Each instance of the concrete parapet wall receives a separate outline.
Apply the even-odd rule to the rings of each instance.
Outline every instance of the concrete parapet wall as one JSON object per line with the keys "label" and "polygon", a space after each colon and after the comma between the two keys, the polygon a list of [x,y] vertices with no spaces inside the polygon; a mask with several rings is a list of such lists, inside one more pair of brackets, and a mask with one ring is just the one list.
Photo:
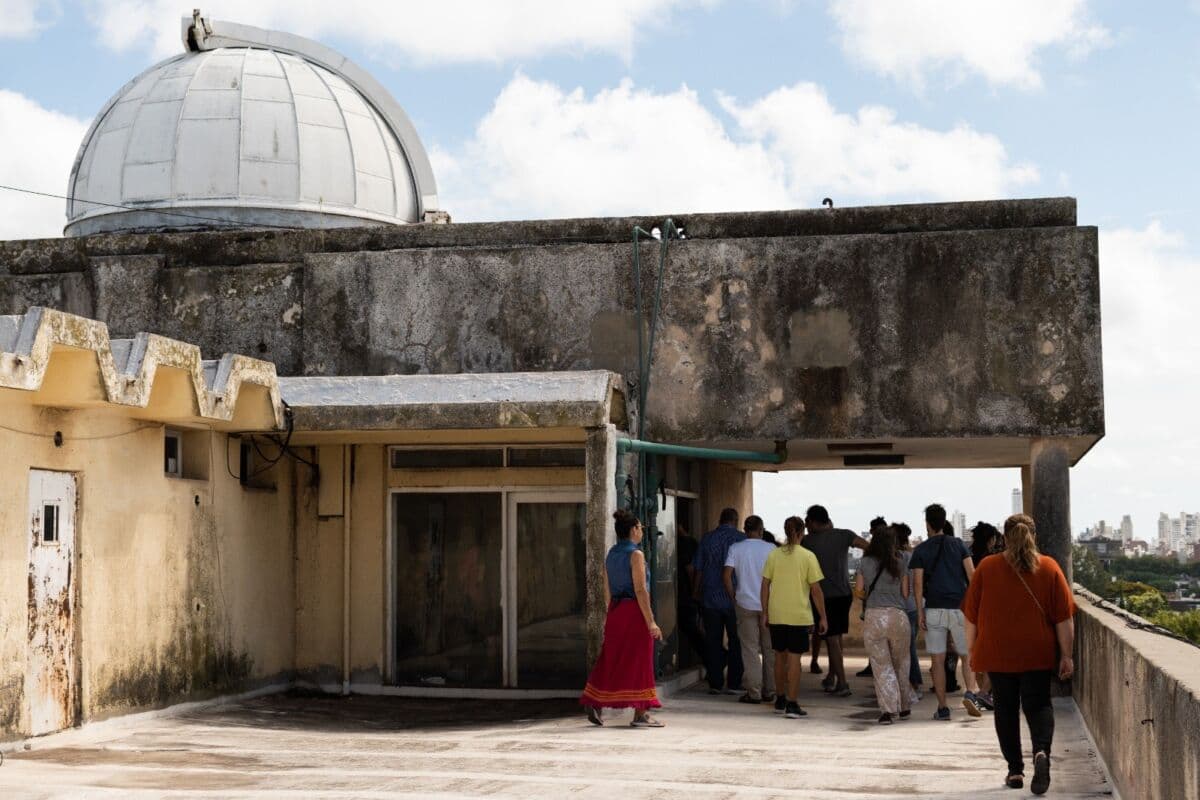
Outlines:
{"label": "concrete parapet wall", "polygon": [[[1076,439],[1075,459],[1104,431],[1096,229],[1076,226],[1073,200],[1044,200],[679,216],[689,238],[671,244],[664,277],[646,435],[664,441],[756,444],[852,439],[996,439],[1055,436]],[[32,304],[94,314],[120,336],[143,329],[198,343],[206,355],[239,351],[274,362],[282,375],[320,376],[605,370],[636,378],[638,316],[631,230],[663,224],[661,218],[614,218],[293,232],[238,231],[110,236],[0,243],[0,313],[21,314]],[[643,302],[652,302],[659,244],[648,240],[641,251]],[[1024,463],[1024,451],[993,456],[988,465]]]}
{"label": "concrete parapet wall", "polygon": [[1120,795],[1127,800],[1150,799],[1195,800],[1200,794],[1200,649],[1155,633],[1129,627],[1128,620],[1101,607],[1097,597],[1077,588],[1076,645],[1076,672],[1073,695]]}

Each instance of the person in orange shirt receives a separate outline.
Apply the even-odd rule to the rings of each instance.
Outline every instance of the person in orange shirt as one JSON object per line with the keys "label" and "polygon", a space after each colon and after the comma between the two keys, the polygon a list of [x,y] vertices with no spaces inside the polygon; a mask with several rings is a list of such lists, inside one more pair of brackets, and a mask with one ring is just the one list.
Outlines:
{"label": "person in orange shirt", "polygon": [[1007,786],[1017,789],[1023,787],[1024,769],[1019,720],[1022,710],[1030,729],[1035,773],[1030,787],[1034,794],[1044,794],[1050,785],[1050,754],[1054,729],[1054,718],[1050,695],[1051,677],[1056,673],[1064,680],[1073,675],[1074,604],[1070,587],[1056,561],[1039,553],[1036,543],[1034,519],[1024,514],[1010,516],[1004,523],[1004,553],[980,561],[962,604],[972,669],[989,674],[993,690],[995,728],[1002,753],[1008,764]]}

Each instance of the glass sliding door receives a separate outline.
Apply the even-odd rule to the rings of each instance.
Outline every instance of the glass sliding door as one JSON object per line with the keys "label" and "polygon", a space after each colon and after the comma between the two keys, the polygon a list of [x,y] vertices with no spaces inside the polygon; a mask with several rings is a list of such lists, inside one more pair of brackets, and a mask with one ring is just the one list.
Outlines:
{"label": "glass sliding door", "polygon": [[658,535],[655,542],[655,560],[652,578],[654,586],[654,613],[663,635],[662,640],[655,643],[656,661],[656,673],[658,677],[673,675],[677,668],[678,639],[677,622],[676,518],[677,498],[672,494],[662,494],[656,521]]}
{"label": "glass sliding door", "polygon": [[392,496],[392,521],[394,533],[394,683],[435,687],[502,687],[505,652],[502,606],[504,513],[502,492],[394,492]]}
{"label": "glass sliding door", "polygon": [[509,654],[509,684],[516,687],[542,689],[581,688],[586,678],[586,506],[581,492],[509,493],[509,541],[507,550],[511,564],[508,608]]}

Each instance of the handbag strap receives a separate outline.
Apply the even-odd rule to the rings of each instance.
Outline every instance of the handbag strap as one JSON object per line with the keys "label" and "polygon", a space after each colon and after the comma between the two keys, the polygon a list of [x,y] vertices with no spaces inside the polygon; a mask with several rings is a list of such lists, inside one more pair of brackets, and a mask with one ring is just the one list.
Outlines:
{"label": "handbag strap", "polygon": [[864,601],[869,598],[877,584],[884,571],[884,565],[880,562],[878,565],[878,571],[871,583]]}
{"label": "handbag strap", "polygon": [[1005,557],[1005,560],[1016,575],[1037,607],[1045,622],[1053,629],[1055,626],[1051,618],[1046,612],[1035,594],[1018,569],[1014,566]]}

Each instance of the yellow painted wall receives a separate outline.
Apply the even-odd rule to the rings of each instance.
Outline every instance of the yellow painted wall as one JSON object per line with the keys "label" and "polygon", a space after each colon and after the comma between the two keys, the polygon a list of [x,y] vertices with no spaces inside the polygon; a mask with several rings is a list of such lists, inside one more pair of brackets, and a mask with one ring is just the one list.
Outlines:
{"label": "yellow painted wall", "polygon": [[386,523],[387,481],[386,448],[379,445],[356,445],[353,462],[355,478],[352,491],[351,576],[351,657],[352,681],[380,682],[385,661],[385,635],[387,560],[385,549],[387,533]]}
{"label": "yellow painted wall", "polygon": [[[306,681],[322,684],[340,683],[342,666],[343,521],[341,516],[319,517],[318,512],[318,487],[313,483],[314,473],[309,466],[301,464],[296,467],[296,540],[295,581],[296,637],[295,667],[298,677]],[[336,481],[340,487],[341,475],[327,465],[321,473],[323,481]],[[307,448],[305,458],[316,459],[316,448]]]}
{"label": "yellow painted wall", "polygon": [[[329,688],[342,683],[344,666],[344,517],[318,515],[318,497],[322,489],[311,485],[312,470],[302,465],[299,470],[297,537],[297,672],[303,680]],[[379,445],[357,445],[345,463],[351,472],[350,588],[351,673],[354,681],[380,682],[385,661],[386,507],[386,448]],[[340,486],[342,460],[335,447],[323,447],[319,451],[309,450],[320,459],[320,484],[327,493],[334,484]]]}
{"label": "yellow painted wall", "polygon": [[[244,489],[224,466],[226,436],[212,433],[208,480],[173,479],[163,473],[163,426],[133,419],[119,406],[59,411],[30,405],[30,393],[0,389],[0,423],[7,428],[38,433],[37,437],[0,429],[0,700],[5,708],[23,707],[16,719],[0,718],[0,737],[14,738],[28,729],[21,698],[27,654],[28,470],[34,468],[76,472],[79,501],[76,536],[76,637],[80,671],[82,721],[288,679],[294,662],[295,630],[292,470],[289,458],[274,467],[275,491]],[[238,470],[237,443],[230,442],[228,458],[233,471]],[[63,447],[53,445],[54,431],[63,431]]]}

